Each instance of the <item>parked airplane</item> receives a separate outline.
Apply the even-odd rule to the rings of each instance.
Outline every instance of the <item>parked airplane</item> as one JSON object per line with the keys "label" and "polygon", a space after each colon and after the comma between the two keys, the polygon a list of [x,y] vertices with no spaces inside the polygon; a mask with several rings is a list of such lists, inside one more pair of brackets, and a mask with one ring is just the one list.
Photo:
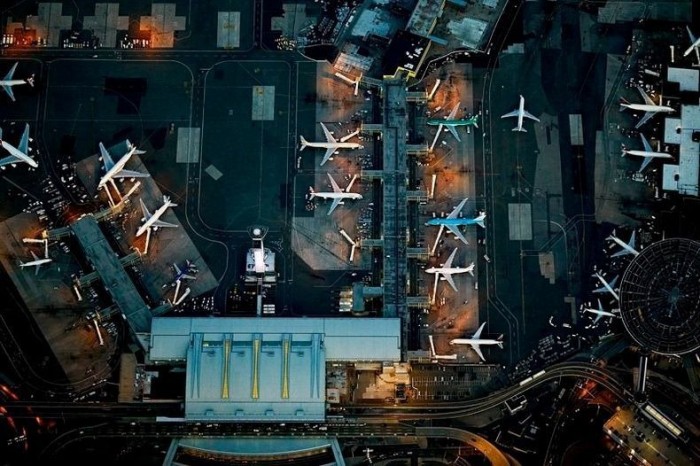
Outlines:
{"label": "parked airplane", "polygon": [[160,218],[168,208],[177,206],[177,204],[171,202],[169,196],[163,196],[163,203],[154,213],[150,213],[141,199],[140,198],[140,203],[143,215],[142,220],[144,222],[138,229],[136,233],[136,237],[140,236],[149,229],[152,228],[155,230],[162,227],[177,227],[177,225],[160,220]]}
{"label": "parked airplane", "polygon": [[48,251],[48,241],[45,241],[45,253],[43,258],[38,257],[33,251],[30,251],[33,258],[33,261],[24,262],[20,260],[20,267],[23,268],[31,266],[35,266],[35,275],[38,275],[39,270],[41,265],[52,262],[52,260],[49,256]]}
{"label": "parked airplane", "polygon": [[636,125],[635,129],[639,128],[657,113],[672,113],[676,111],[671,107],[663,105],[663,99],[660,97],[660,104],[656,105],[641,87],[637,86],[637,88],[645,103],[643,104],[634,104],[630,103],[623,98],[620,104],[620,111],[624,111],[626,109],[641,111],[645,112],[644,116],[639,121]]}
{"label": "parked airplane", "polygon": [[337,206],[343,204],[345,199],[357,200],[363,198],[362,194],[347,192],[352,183],[347,187],[345,191],[341,190],[330,174],[330,173],[327,174],[330,181],[334,192],[317,192],[310,186],[310,199],[316,198],[327,199],[332,199],[332,203],[326,215],[330,215]]}
{"label": "parked airplane", "polygon": [[523,122],[523,118],[526,117],[537,122],[541,121],[539,119],[528,112],[524,109],[524,105],[525,101],[524,97],[520,94],[519,106],[518,108],[508,113],[501,116],[501,118],[516,117],[518,118],[516,127],[511,130],[524,132],[528,131],[522,127]]}
{"label": "parked airplane", "polygon": [[2,137],[2,129],[0,129],[0,145],[11,154],[10,155],[1,159],[0,160],[0,166],[3,170],[8,165],[16,166],[16,164],[21,162],[26,163],[31,167],[34,168],[38,167],[38,163],[34,159],[29,156],[29,149],[28,145],[29,141],[29,124],[25,124],[25,128],[17,147],[15,147],[5,141]]}
{"label": "parked airplane", "polygon": [[609,292],[615,299],[619,301],[619,294],[615,291],[614,287],[619,277],[617,276],[612,280],[608,283],[597,271],[592,276],[597,278],[602,282],[602,286],[593,290],[593,293],[602,293]]}
{"label": "parked airplane", "polygon": [[616,236],[614,229],[613,232],[605,239],[614,241],[617,244],[623,248],[621,250],[611,255],[611,257],[616,257],[629,254],[638,255],[639,253],[635,248],[635,241],[636,231],[633,229],[629,242],[625,242]]}
{"label": "parked airplane", "polygon": [[449,130],[457,141],[461,141],[458,133],[456,127],[463,126],[473,126],[478,129],[478,115],[477,115],[464,119],[455,118],[457,112],[462,102],[458,102],[449,114],[443,118],[429,118],[427,121],[427,125],[438,126],[438,134],[443,130],[444,126]]}
{"label": "parked airplane", "polygon": [[438,355],[436,352],[432,335],[428,335],[430,346],[430,348],[431,360],[435,361],[440,360],[456,360],[457,358],[457,354],[443,355]]}
{"label": "parked airplane", "polygon": [[473,261],[468,267],[453,267],[452,263],[457,252],[458,248],[455,248],[445,263],[438,267],[431,267],[426,269],[425,272],[435,274],[435,289],[437,288],[437,284],[439,279],[447,281],[454,290],[454,291],[458,291],[455,283],[452,277],[453,274],[458,274],[467,272],[474,276],[474,272],[473,272],[475,265]]}
{"label": "parked airplane", "polygon": [[480,336],[486,323],[485,321],[474,334],[471,338],[460,338],[454,339],[450,341],[450,345],[470,345],[478,355],[483,362],[485,359],[480,349],[480,345],[497,345],[501,348],[503,348],[502,334],[498,339],[481,339]]}
{"label": "parked airplane", "polygon": [[12,89],[12,85],[13,86],[28,84],[33,87],[34,85],[34,73],[29,78],[23,79],[13,79],[14,73],[18,65],[18,62],[16,62],[11,69],[4,78],[0,81],[0,85],[14,103],[15,99]]}
{"label": "parked airplane", "polygon": [[345,142],[349,139],[359,134],[359,129],[337,140],[332,135],[323,122],[319,122],[322,128],[327,142],[309,142],[302,136],[300,136],[301,145],[300,150],[301,152],[307,147],[325,148],[326,151],[320,164],[322,166],[335,153],[340,149],[354,149],[363,148],[362,144],[351,142]]}
{"label": "parked airplane", "polygon": [[697,58],[699,64],[700,62],[700,38],[696,38],[693,34],[688,26],[686,26],[687,31],[691,42],[691,44],[684,52],[684,57],[687,56],[694,51]]}
{"label": "parked airplane", "polygon": [[605,316],[610,317],[619,317],[619,314],[612,312],[604,310],[600,299],[598,299],[598,309],[589,308],[584,306],[583,308],[583,312],[587,312],[592,313],[597,315],[592,323],[597,323],[601,318]]}
{"label": "parked airplane", "polygon": [[151,175],[124,169],[124,166],[133,154],[143,154],[146,152],[137,149],[128,139],[126,142],[128,149],[127,153],[124,155],[115,163],[109,153],[101,141],[99,144],[101,155],[101,159],[104,165],[105,173],[101,178],[98,184],[98,189],[104,187],[107,182],[113,182],[114,178],[125,178],[148,177]]}
{"label": "parked airplane", "polygon": [[672,155],[665,152],[654,151],[645,136],[641,132],[640,135],[643,144],[644,150],[633,150],[626,149],[623,145],[622,152],[622,156],[629,155],[643,157],[644,159],[638,171],[639,173],[643,172],[652,159],[656,158],[671,159],[674,157]]}
{"label": "parked airplane", "polygon": [[446,218],[433,218],[426,222],[425,226],[440,226],[436,242],[438,241],[445,227],[457,237],[466,244],[469,244],[460,230],[458,226],[478,225],[485,229],[484,219],[486,215],[484,212],[480,213],[477,217],[469,218],[458,217],[468,198],[464,198],[460,203]]}
{"label": "parked airplane", "polygon": [[182,280],[196,280],[196,276],[188,274],[190,273],[194,274],[196,273],[196,269],[192,263],[188,260],[186,260],[186,264],[184,270],[180,269],[176,263],[172,263],[176,274],[174,281],[175,282]]}

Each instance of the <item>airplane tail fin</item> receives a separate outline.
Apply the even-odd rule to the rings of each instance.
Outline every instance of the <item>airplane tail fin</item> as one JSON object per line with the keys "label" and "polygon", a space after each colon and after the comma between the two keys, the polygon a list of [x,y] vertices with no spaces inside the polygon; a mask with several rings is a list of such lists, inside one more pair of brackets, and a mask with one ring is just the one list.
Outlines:
{"label": "airplane tail fin", "polygon": [[622,97],[620,97],[620,106],[619,111],[621,112],[628,108],[629,104],[629,101]]}
{"label": "airplane tail fin", "polygon": [[316,197],[316,193],[312,186],[309,187],[310,195],[310,199],[314,199]]}
{"label": "airplane tail fin", "polygon": [[300,140],[301,144],[300,151],[302,151],[307,147],[308,143],[308,142],[304,137],[300,135]]}
{"label": "airplane tail fin", "polygon": [[168,204],[169,206],[174,207],[178,205],[174,203],[172,203],[170,197],[165,195],[164,194],[163,199],[164,204]]}
{"label": "airplane tail fin", "polygon": [[512,130],[512,131],[527,132],[527,130],[523,128],[514,127]]}
{"label": "airplane tail fin", "polygon": [[30,85],[32,87],[34,87],[34,74],[33,74],[28,78],[25,79],[26,83]]}
{"label": "airplane tail fin", "polygon": [[483,228],[485,228],[485,225],[484,220],[486,216],[486,214],[485,213],[481,213],[475,220],[476,223]]}

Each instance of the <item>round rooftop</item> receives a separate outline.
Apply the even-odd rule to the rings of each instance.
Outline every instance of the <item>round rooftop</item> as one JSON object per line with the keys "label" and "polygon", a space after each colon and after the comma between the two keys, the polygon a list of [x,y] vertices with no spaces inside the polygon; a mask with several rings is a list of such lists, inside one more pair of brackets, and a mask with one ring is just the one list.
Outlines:
{"label": "round rooftop", "polygon": [[645,248],[630,262],[623,276],[619,290],[621,318],[628,333],[643,347],[654,352],[664,354],[682,354],[690,352],[700,347],[700,242],[681,238],[674,238],[660,241]]}

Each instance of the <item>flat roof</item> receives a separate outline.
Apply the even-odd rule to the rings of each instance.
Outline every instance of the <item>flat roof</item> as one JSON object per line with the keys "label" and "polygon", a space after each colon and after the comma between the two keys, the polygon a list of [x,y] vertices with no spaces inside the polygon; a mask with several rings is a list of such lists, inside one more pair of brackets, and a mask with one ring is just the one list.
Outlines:
{"label": "flat roof", "polygon": [[697,92],[699,89],[700,75],[700,71],[696,69],[688,69],[684,68],[668,67],[667,72],[667,80],[670,82],[678,82],[680,91],[688,91]]}
{"label": "flat roof", "polygon": [[698,184],[700,172],[699,165],[698,154],[700,150],[700,143],[694,142],[692,138],[693,132],[692,128],[700,128],[700,106],[696,105],[683,105],[681,108],[681,121],[679,161],[679,169],[678,190],[680,194],[698,196]]}
{"label": "flat roof", "polygon": [[327,360],[360,361],[398,361],[400,357],[400,319],[336,318],[191,318],[164,317],[153,319],[150,348],[150,361],[186,360],[185,418],[189,420],[224,421],[320,421],[325,419],[325,368]]}
{"label": "flat roof", "polygon": [[151,312],[141,296],[106,238],[102,232],[95,218],[91,213],[73,223],[70,227],[82,248],[87,259],[100,277],[104,287],[108,291],[116,305],[125,316],[132,330],[137,333],[149,332],[151,325]]}

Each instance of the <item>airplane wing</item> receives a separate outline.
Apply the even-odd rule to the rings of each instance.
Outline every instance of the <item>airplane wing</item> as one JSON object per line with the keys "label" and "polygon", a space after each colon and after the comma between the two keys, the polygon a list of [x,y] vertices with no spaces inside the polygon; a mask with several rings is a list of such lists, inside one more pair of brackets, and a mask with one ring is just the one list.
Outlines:
{"label": "airplane wing", "polygon": [[143,215],[143,219],[146,220],[148,220],[152,215],[145,205],[142,199],[139,199],[140,204]]}
{"label": "airplane wing", "polygon": [[340,198],[335,198],[332,203],[327,213],[327,215],[330,215],[336,207],[340,204],[341,200]]}
{"label": "airplane wing", "polygon": [[148,174],[143,173],[131,170],[125,170],[123,169],[113,175],[113,177],[118,178],[141,178],[150,177],[150,175]]}
{"label": "airplane wing", "polygon": [[461,104],[461,102],[459,102],[451,111],[447,117],[445,118],[449,120],[454,119],[455,116]]}
{"label": "airplane wing", "polygon": [[468,198],[464,198],[460,203],[447,217],[448,219],[456,218],[464,206]]}
{"label": "airplane wing", "polygon": [[486,322],[483,322],[475,333],[473,334],[472,339],[479,339],[484,327],[485,327]]}
{"label": "airplane wing", "polygon": [[528,112],[524,110],[523,112],[523,116],[538,122],[540,121],[540,119],[534,116]]}
{"label": "airplane wing", "polygon": [[643,145],[645,151],[650,152],[654,151],[653,150],[645,136],[641,133],[640,132],[640,137],[642,141]]}
{"label": "airplane wing", "polygon": [[325,153],[321,162],[320,161],[320,165],[322,165],[327,161],[329,160],[331,156],[335,153],[336,149],[334,148],[328,148]]}
{"label": "airplane wing", "polygon": [[323,130],[326,139],[328,143],[333,143],[337,142],[336,140],[327,128],[323,122],[320,123],[320,124]]}
{"label": "airplane wing", "polygon": [[656,105],[653,101],[646,93],[641,87],[637,86],[637,88],[642,97],[646,104],[651,105]]}
{"label": "airplane wing", "polygon": [[636,230],[633,230],[629,241],[628,244],[629,247],[634,249],[635,248],[636,238],[635,240],[636,234]]}
{"label": "airplane wing", "polygon": [[501,118],[516,117],[519,115],[519,110],[517,109],[505,114],[501,116]]}
{"label": "airplane wing", "polygon": [[475,351],[482,361],[485,361],[485,358],[483,354],[480,349],[479,345],[474,343],[472,343],[471,346],[474,351]]}
{"label": "airplane wing", "polygon": [[457,225],[446,225],[449,230],[458,238],[463,242],[466,244],[469,244]]}
{"label": "airplane wing", "polygon": [[180,278],[185,279],[195,280],[197,278],[193,276],[188,274],[184,274],[180,276],[182,277]]}
{"label": "airplane wing", "polygon": [[100,150],[104,165],[106,171],[110,170],[114,165],[114,162],[109,153],[104,146],[102,142],[100,142],[99,145]]}
{"label": "airplane wing", "polygon": [[459,291],[458,290],[451,274],[442,274],[443,278],[448,282],[455,292]]}
{"label": "airplane wing", "polygon": [[[458,142],[461,142],[461,140],[458,134],[457,130],[454,126],[448,125],[447,126],[448,129]],[[439,125],[442,126],[444,125]]]}
{"label": "airplane wing", "polygon": [[18,146],[17,149],[21,152],[27,155],[28,155],[29,130],[29,123],[25,124],[25,128]]}
{"label": "airplane wing", "polygon": [[39,258],[33,251],[30,251],[30,252],[32,256],[35,261],[40,259]]}
{"label": "airplane wing", "polygon": [[602,314],[596,314],[596,317],[594,318],[593,323],[596,323],[602,318]]}
{"label": "airplane wing", "polygon": [[41,265],[40,264],[36,264],[35,267],[35,276],[38,275]]}
{"label": "airplane wing", "polygon": [[643,124],[647,122],[650,118],[654,116],[655,112],[646,112],[636,125],[635,128],[636,129],[640,128]]}
{"label": "airplane wing", "polygon": [[12,155],[7,156],[7,157],[0,159],[0,167],[12,164],[15,164],[22,161],[18,159],[18,158]]}
{"label": "airplane wing", "polygon": [[13,102],[16,101],[12,89],[12,87],[7,85],[4,85],[2,86],[4,90],[8,95]]}
{"label": "airplane wing", "polygon": [[638,168],[638,173],[642,173],[651,161],[652,159],[652,157],[645,157],[639,169]]}
{"label": "airplane wing", "polygon": [[[18,65],[18,62],[16,62],[12,67],[5,77],[4,76],[3,80],[6,81],[12,80],[14,73]],[[690,29],[689,32],[690,34]]]}
{"label": "airplane wing", "polygon": [[455,248],[447,260],[443,265],[444,268],[450,268],[452,264],[454,258],[457,252],[458,248]]}
{"label": "airplane wing", "polygon": [[[337,184],[329,172],[328,174],[327,173],[328,177],[329,178],[334,192],[342,192],[342,191]],[[340,200],[339,198],[338,200]]]}
{"label": "airplane wing", "polygon": [[609,284],[610,288],[614,289],[614,287],[619,277],[620,276],[616,276],[614,279],[609,282]]}
{"label": "airplane wing", "polygon": [[173,227],[177,227],[178,225],[163,221],[159,220],[157,220],[151,225],[154,227],[162,228]]}
{"label": "airplane wing", "polygon": [[181,270],[177,265],[176,263],[173,263],[173,265],[177,275],[180,275],[181,274]]}
{"label": "airplane wing", "polygon": [[689,27],[690,26],[686,26],[687,31],[690,39],[691,44],[694,44],[696,40],[695,36],[694,36]]}

